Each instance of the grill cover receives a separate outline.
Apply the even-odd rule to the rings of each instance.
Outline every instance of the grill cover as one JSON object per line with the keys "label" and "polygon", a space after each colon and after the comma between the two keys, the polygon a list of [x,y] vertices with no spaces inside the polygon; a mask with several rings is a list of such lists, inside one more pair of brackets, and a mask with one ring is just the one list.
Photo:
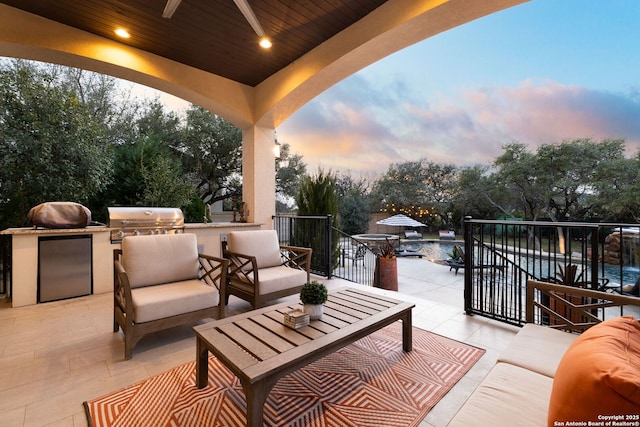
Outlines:
{"label": "grill cover", "polygon": [[91,222],[91,213],[89,209],[80,204],[72,202],[45,202],[30,209],[27,219],[36,227],[40,226],[43,227],[57,229],[80,228],[86,228]]}

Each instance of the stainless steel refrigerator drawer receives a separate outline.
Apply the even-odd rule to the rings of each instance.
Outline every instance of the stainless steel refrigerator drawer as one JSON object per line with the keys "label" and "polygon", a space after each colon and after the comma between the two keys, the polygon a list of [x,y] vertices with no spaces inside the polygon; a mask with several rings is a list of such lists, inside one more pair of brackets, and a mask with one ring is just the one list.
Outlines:
{"label": "stainless steel refrigerator drawer", "polygon": [[38,265],[38,302],[45,302],[87,295],[91,295],[93,286],[92,273],[92,235],[51,236],[45,236],[39,237]]}

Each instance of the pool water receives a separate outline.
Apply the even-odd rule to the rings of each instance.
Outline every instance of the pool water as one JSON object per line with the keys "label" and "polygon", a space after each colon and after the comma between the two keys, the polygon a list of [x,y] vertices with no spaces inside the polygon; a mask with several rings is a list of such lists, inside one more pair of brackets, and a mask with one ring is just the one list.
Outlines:
{"label": "pool water", "polygon": [[450,254],[452,251],[455,244],[460,245],[459,243],[430,241],[406,242],[406,241],[401,244],[401,248],[413,250],[417,251],[425,255],[426,258],[430,260],[442,260],[451,258]]}
{"label": "pool water", "polygon": [[610,285],[623,284],[634,284],[640,275],[640,271],[639,267],[625,266],[622,269],[622,281],[620,275],[620,266],[612,266],[606,265],[604,274],[606,278],[610,279]]}

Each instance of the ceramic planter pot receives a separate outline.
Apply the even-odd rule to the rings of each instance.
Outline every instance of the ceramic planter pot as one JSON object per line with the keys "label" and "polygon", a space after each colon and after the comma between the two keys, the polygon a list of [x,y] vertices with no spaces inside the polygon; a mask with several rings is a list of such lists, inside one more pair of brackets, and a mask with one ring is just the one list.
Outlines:
{"label": "ceramic planter pot", "polygon": [[303,307],[303,312],[309,314],[311,320],[316,320],[320,318],[322,316],[323,312],[323,305],[321,304],[316,305],[308,304],[304,304]]}
{"label": "ceramic planter pot", "polygon": [[387,290],[398,291],[398,286],[397,263],[397,258],[390,258],[378,257],[376,260],[376,267],[374,273],[374,286]]}

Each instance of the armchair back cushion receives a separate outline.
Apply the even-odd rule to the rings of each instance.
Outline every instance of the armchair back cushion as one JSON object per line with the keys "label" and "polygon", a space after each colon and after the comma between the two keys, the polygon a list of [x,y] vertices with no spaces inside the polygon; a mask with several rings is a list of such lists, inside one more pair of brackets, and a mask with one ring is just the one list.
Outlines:
{"label": "armchair back cushion", "polygon": [[198,279],[199,267],[199,259],[196,235],[191,233],[171,235],[157,235],[126,237],[122,240],[123,266],[127,273],[131,288],[137,288],[146,286],[187,280]]}
{"label": "armchair back cushion", "polygon": [[249,254],[256,257],[257,269],[279,266],[282,264],[280,249],[277,233],[275,230],[253,230],[250,232],[229,232],[227,236],[227,247],[229,251],[242,254]]}

